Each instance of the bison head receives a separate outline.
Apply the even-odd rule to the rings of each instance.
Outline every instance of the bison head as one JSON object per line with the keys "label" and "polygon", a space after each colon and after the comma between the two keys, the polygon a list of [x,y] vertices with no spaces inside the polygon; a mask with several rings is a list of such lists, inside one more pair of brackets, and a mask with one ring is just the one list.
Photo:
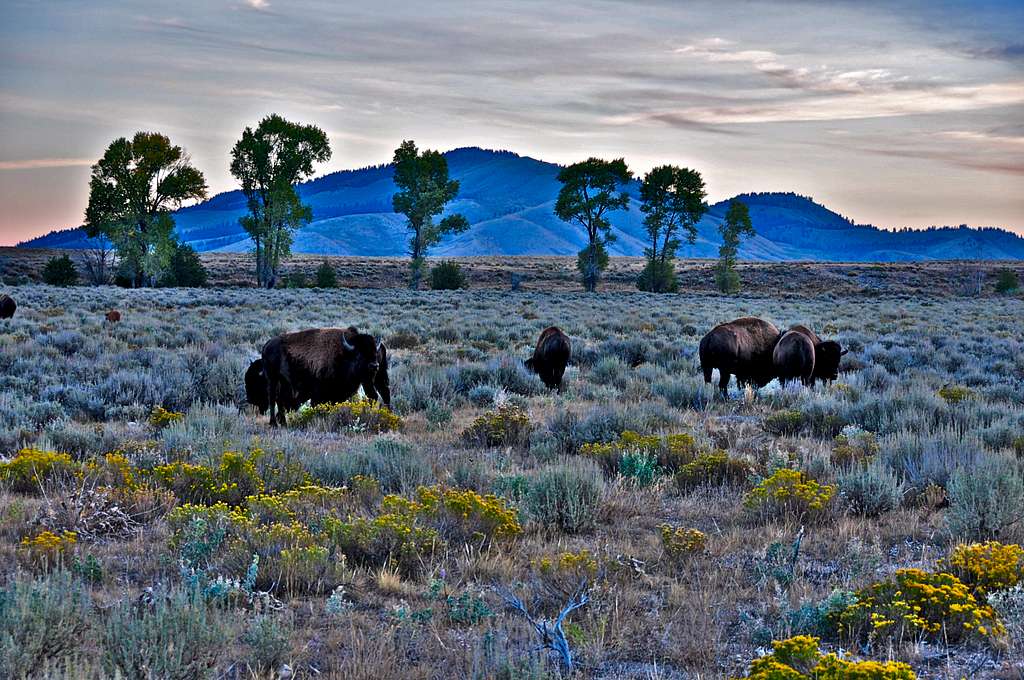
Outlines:
{"label": "bison head", "polygon": [[355,372],[360,380],[368,380],[372,381],[379,367],[378,358],[378,343],[372,335],[364,333],[354,332],[344,334],[341,340],[345,359],[354,363]]}
{"label": "bison head", "polygon": [[828,381],[836,380],[838,377],[838,369],[841,357],[849,350],[842,350],[840,343],[833,341],[824,341],[815,346],[815,355],[814,374],[817,378]]}

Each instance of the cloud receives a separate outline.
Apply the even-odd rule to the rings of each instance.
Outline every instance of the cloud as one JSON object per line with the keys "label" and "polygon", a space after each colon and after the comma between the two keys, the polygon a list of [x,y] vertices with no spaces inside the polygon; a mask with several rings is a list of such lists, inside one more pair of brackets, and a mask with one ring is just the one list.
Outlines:
{"label": "cloud", "polygon": [[246,0],[245,4],[252,9],[257,10],[261,10],[268,9],[270,4],[267,0]]}
{"label": "cloud", "polygon": [[48,159],[30,159],[14,161],[0,161],[0,171],[13,170],[26,170],[50,168],[57,168],[90,166],[95,163],[95,159],[71,158],[50,158]]}

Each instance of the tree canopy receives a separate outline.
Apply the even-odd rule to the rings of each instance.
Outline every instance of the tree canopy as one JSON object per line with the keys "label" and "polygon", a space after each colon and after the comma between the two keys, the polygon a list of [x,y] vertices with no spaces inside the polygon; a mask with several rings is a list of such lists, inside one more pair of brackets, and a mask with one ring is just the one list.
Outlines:
{"label": "tree canopy", "polygon": [[644,178],[640,186],[641,210],[644,214],[644,224],[650,239],[650,246],[644,251],[648,261],[640,280],[640,288],[662,293],[676,288],[675,274],[672,262],[681,243],[679,233],[684,232],[688,243],[695,243],[697,233],[696,225],[707,210],[705,185],[701,174],[695,170],[669,165],[653,168]]}
{"label": "tree canopy", "polygon": [[755,234],[751,221],[748,207],[743,201],[733,200],[730,205],[723,222],[719,227],[723,242],[719,249],[719,261],[716,267],[716,280],[720,289],[726,293],[739,292],[739,277],[735,270],[735,265],[739,246],[742,236],[751,236]]}
{"label": "tree canopy", "polygon": [[203,173],[193,166],[181,146],[172,145],[167,135],[149,132],[137,132],[132,139],[120,138],[111,143],[100,160],[92,166],[89,200],[85,216],[85,230],[89,237],[105,236],[114,244],[120,258],[122,270],[134,285],[156,282],[169,265],[177,240],[174,234],[174,222],[170,213],[186,201],[204,199],[208,192]]}
{"label": "tree canopy", "polygon": [[587,291],[595,291],[601,272],[600,256],[606,244],[614,241],[614,235],[610,232],[611,224],[607,216],[610,211],[628,208],[629,196],[623,188],[633,178],[623,158],[607,161],[595,157],[566,167],[556,176],[562,185],[557,198],[554,212],[562,220],[580,225],[587,231],[588,243],[580,260],[584,286]]}
{"label": "tree canopy", "polygon": [[458,195],[459,181],[449,179],[447,160],[440,152],[431,150],[419,152],[414,142],[407,139],[395,151],[393,159],[395,168],[393,181],[400,191],[392,196],[393,211],[406,215],[408,228],[412,233],[409,249],[411,258],[411,288],[417,288],[422,275],[423,262],[428,249],[439,242],[443,234],[464,232],[469,226],[468,220],[460,214],[449,215],[435,224],[432,218],[443,212],[445,205]]}
{"label": "tree canopy", "polygon": [[257,284],[264,288],[274,285],[282,260],[290,254],[293,231],[312,220],[312,210],[302,203],[294,186],[314,173],[314,163],[327,161],[332,156],[327,135],[319,127],[291,122],[275,114],[263,118],[255,130],[247,126],[232,151],[231,174],[239,180],[250,214],[240,219],[240,223],[253,240],[256,259]]}

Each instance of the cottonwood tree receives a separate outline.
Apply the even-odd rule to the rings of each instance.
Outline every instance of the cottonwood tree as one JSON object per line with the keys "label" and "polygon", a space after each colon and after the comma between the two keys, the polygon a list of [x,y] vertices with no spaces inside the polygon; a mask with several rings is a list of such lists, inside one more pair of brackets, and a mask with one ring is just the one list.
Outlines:
{"label": "cottonwood tree", "polygon": [[642,290],[654,292],[673,292],[678,288],[673,263],[677,250],[681,244],[680,233],[684,234],[688,243],[695,244],[697,233],[696,225],[707,210],[705,185],[701,174],[695,170],[669,165],[664,165],[655,168],[645,175],[640,187],[641,209],[645,216],[644,222],[651,244],[645,251],[647,263],[638,280],[638,287]]}
{"label": "cottonwood tree", "polygon": [[740,287],[739,277],[735,269],[735,265],[739,246],[742,236],[751,236],[755,234],[750,218],[747,205],[740,200],[733,200],[730,204],[723,223],[719,227],[723,242],[719,250],[719,260],[716,266],[715,274],[717,287],[724,293],[734,293],[739,291]]}
{"label": "cottonwood tree", "polygon": [[435,224],[433,218],[442,212],[445,205],[457,196],[459,189],[459,181],[449,179],[447,161],[440,152],[425,149],[421,154],[412,140],[406,140],[395,151],[393,160],[395,168],[393,181],[400,191],[392,196],[393,211],[406,215],[408,229],[412,232],[409,248],[411,259],[410,270],[410,288],[417,289],[423,274],[424,259],[428,249],[439,242],[443,234],[460,233],[469,228],[468,220],[460,214],[449,215]]}
{"label": "cottonwood tree", "polygon": [[595,291],[602,271],[607,265],[607,253],[605,245],[615,240],[607,215],[610,211],[628,208],[629,196],[623,189],[633,176],[623,159],[608,161],[594,158],[562,168],[557,177],[562,184],[556,203],[554,211],[561,220],[582,226],[587,232],[588,244],[578,255],[578,267],[582,275],[584,288],[589,292]]}
{"label": "cottonwood tree", "polygon": [[239,181],[250,213],[240,219],[240,224],[253,240],[256,263],[256,277],[258,286],[269,288],[275,284],[282,260],[289,256],[294,231],[312,220],[312,210],[300,200],[294,185],[313,175],[313,163],[326,161],[332,156],[327,135],[319,127],[291,122],[276,114],[263,118],[255,130],[247,126],[232,151],[231,173]]}
{"label": "cottonwood tree", "polygon": [[172,145],[167,136],[157,133],[137,132],[132,139],[120,138],[111,143],[100,160],[92,167],[89,200],[85,216],[85,231],[90,238],[105,237],[113,243],[121,262],[122,274],[135,286],[155,283],[167,268],[177,244],[171,212],[187,201],[204,199],[208,193],[204,175],[193,166],[181,146]]}

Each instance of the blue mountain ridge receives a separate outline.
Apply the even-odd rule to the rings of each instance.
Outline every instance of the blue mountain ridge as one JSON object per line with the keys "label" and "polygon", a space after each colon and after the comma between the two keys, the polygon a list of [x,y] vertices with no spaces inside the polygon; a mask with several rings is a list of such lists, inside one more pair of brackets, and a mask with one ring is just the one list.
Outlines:
{"label": "blue mountain ridge", "polygon": [[[869,225],[859,225],[804,196],[788,193],[749,193],[734,197],[748,204],[756,235],[742,243],[740,257],[747,260],[896,261],[946,259],[1024,259],[1024,238],[1003,229],[956,227],[888,231]],[[559,220],[552,212],[559,188],[558,165],[504,151],[495,151],[472,147],[445,152],[451,177],[460,181],[460,195],[446,207],[446,212],[466,215],[472,227],[462,234],[446,236],[429,254],[444,257],[495,255],[574,255],[585,245],[586,235],[582,228]],[[382,165],[332,173],[301,184],[297,191],[312,208],[314,220],[295,234],[293,252],[331,255],[406,256],[408,239],[404,218],[391,210],[393,166]],[[242,252],[251,250],[251,243],[237,220],[246,212],[244,196],[238,190],[219,194],[199,204],[174,212],[179,237],[199,251]],[[646,238],[638,200],[632,200],[629,209],[610,215],[616,240],[608,248],[612,255],[642,256]],[[698,225],[697,243],[680,248],[680,257],[717,258],[718,228],[731,200],[713,204]],[[23,242],[20,247],[53,248],[83,248],[89,245],[82,229],[66,229]],[[635,180],[626,190],[636,199],[639,185]]]}

